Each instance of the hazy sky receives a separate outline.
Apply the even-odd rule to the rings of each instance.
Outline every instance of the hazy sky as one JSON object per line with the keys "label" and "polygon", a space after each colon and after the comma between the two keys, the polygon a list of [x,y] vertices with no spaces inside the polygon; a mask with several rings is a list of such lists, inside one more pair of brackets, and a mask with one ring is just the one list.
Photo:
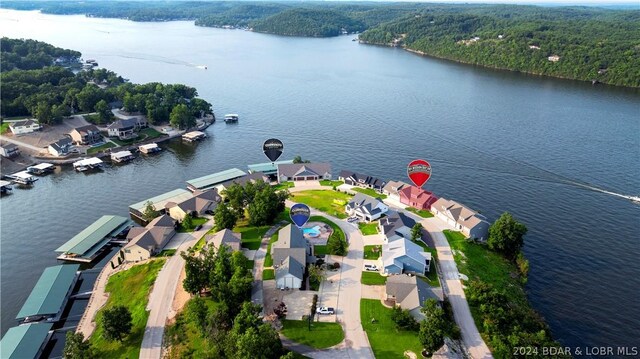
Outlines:
{"label": "hazy sky", "polygon": [[[546,4],[553,5],[551,4],[564,5],[613,5],[620,4],[631,5],[635,4],[639,10],[640,8],[640,0],[565,0],[416,0],[418,1],[426,2],[447,3],[497,3],[520,4]],[[415,0],[406,0],[413,3]],[[396,1],[406,1],[402,0],[394,0]]]}

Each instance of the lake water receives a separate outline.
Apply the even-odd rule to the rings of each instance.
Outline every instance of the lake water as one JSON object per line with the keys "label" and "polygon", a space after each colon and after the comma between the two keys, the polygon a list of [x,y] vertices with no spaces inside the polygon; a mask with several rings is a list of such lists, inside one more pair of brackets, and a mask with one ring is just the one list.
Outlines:
{"label": "lake water", "polygon": [[640,95],[638,91],[490,70],[417,56],[403,50],[363,45],[351,41],[351,36],[323,39],[281,37],[240,31],[196,27],[190,22],[136,23],[122,20],[49,15],[0,10],[0,28],[3,36],[35,39],[78,51],[134,82],[183,83],[197,88],[200,96],[213,103],[216,114],[240,113],[240,122],[234,126],[217,123],[206,130],[210,138],[194,146],[172,144],[159,156],[142,159],[89,176],[65,170],[39,180],[31,190],[18,189],[1,200],[2,333],[6,332],[44,267],[57,264],[53,250],[103,214],[127,215],[127,205],[185,185],[185,180],[232,167],[246,169],[247,164],[267,161],[260,149],[264,139],[275,137],[285,141],[284,159],[299,155],[306,159],[332,162],[334,176],[342,169],[350,169],[386,178],[406,181],[406,164],[414,158],[426,158],[433,165],[433,176],[426,187],[439,195],[459,201],[481,211],[491,219],[508,210],[529,227],[524,250],[531,263],[528,295],[534,307],[545,317],[558,341],[567,346],[637,346],[640,335],[639,264],[640,205],[585,187],[592,187],[629,195],[640,195]]}

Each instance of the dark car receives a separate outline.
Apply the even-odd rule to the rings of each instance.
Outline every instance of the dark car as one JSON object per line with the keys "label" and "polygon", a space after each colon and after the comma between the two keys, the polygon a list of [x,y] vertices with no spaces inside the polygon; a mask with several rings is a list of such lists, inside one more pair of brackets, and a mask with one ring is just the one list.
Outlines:
{"label": "dark car", "polygon": [[194,231],[198,231],[198,230],[202,229],[202,225],[199,225],[195,227],[194,230]]}

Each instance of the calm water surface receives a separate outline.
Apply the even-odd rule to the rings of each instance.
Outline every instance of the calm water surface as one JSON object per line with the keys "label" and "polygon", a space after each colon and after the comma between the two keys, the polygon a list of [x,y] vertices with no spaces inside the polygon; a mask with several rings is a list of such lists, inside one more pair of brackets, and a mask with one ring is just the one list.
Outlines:
{"label": "calm water surface", "polygon": [[361,45],[347,37],[324,39],[293,38],[197,27],[190,22],[136,23],[121,20],[49,15],[1,10],[0,25],[2,36],[32,38],[75,50],[136,83],[152,82],[183,83],[197,88],[200,96],[213,103],[217,115],[236,111],[242,118],[237,125],[216,124],[207,130],[210,138],[195,146],[173,144],[161,155],[88,176],[64,170],[39,180],[33,189],[19,190],[1,200],[1,264],[2,334],[14,323],[13,319],[44,267],[57,264],[53,250],[103,214],[127,215],[127,205],[184,185],[185,180],[232,167],[246,169],[246,164],[266,161],[260,147],[267,137],[283,139],[286,159],[298,154],[316,161],[331,161],[336,176],[340,169],[351,169],[390,179],[406,180],[406,164],[416,157],[430,160],[435,171],[427,187],[442,196],[455,199],[483,212],[492,220],[507,209],[528,226],[525,251],[532,265],[527,290],[534,307],[547,319],[555,337],[567,346],[638,346],[640,337],[639,262],[640,205],[583,187],[587,185],[623,194],[640,194],[640,94],[636,91],[494,71],[416,56],[401,50]]}

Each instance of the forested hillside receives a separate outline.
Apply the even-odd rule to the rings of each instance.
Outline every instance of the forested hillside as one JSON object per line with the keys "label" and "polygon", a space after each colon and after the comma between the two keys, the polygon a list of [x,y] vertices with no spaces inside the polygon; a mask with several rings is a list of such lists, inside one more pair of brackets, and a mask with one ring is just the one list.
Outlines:
{"label": "forested hillside", "polygon": [[399,46],[428,55],[483,66],[571,79],[600,82],[619,86],[640,87],[640,10],[610,10],[592,7],[547,7],[512,5],[481,5],[414,3],[275,2],[114,2],[4,1],[0,6],[6,8],[29,10],[38,9],[46,13],[59,14],[84,14],[97,17],[114,17],[141,21],[193,20],[200,26],[243,28],[266,33],[295,36],[328,37],[345,33],[365,32],[359,35],[362,42],[382,45]]}

